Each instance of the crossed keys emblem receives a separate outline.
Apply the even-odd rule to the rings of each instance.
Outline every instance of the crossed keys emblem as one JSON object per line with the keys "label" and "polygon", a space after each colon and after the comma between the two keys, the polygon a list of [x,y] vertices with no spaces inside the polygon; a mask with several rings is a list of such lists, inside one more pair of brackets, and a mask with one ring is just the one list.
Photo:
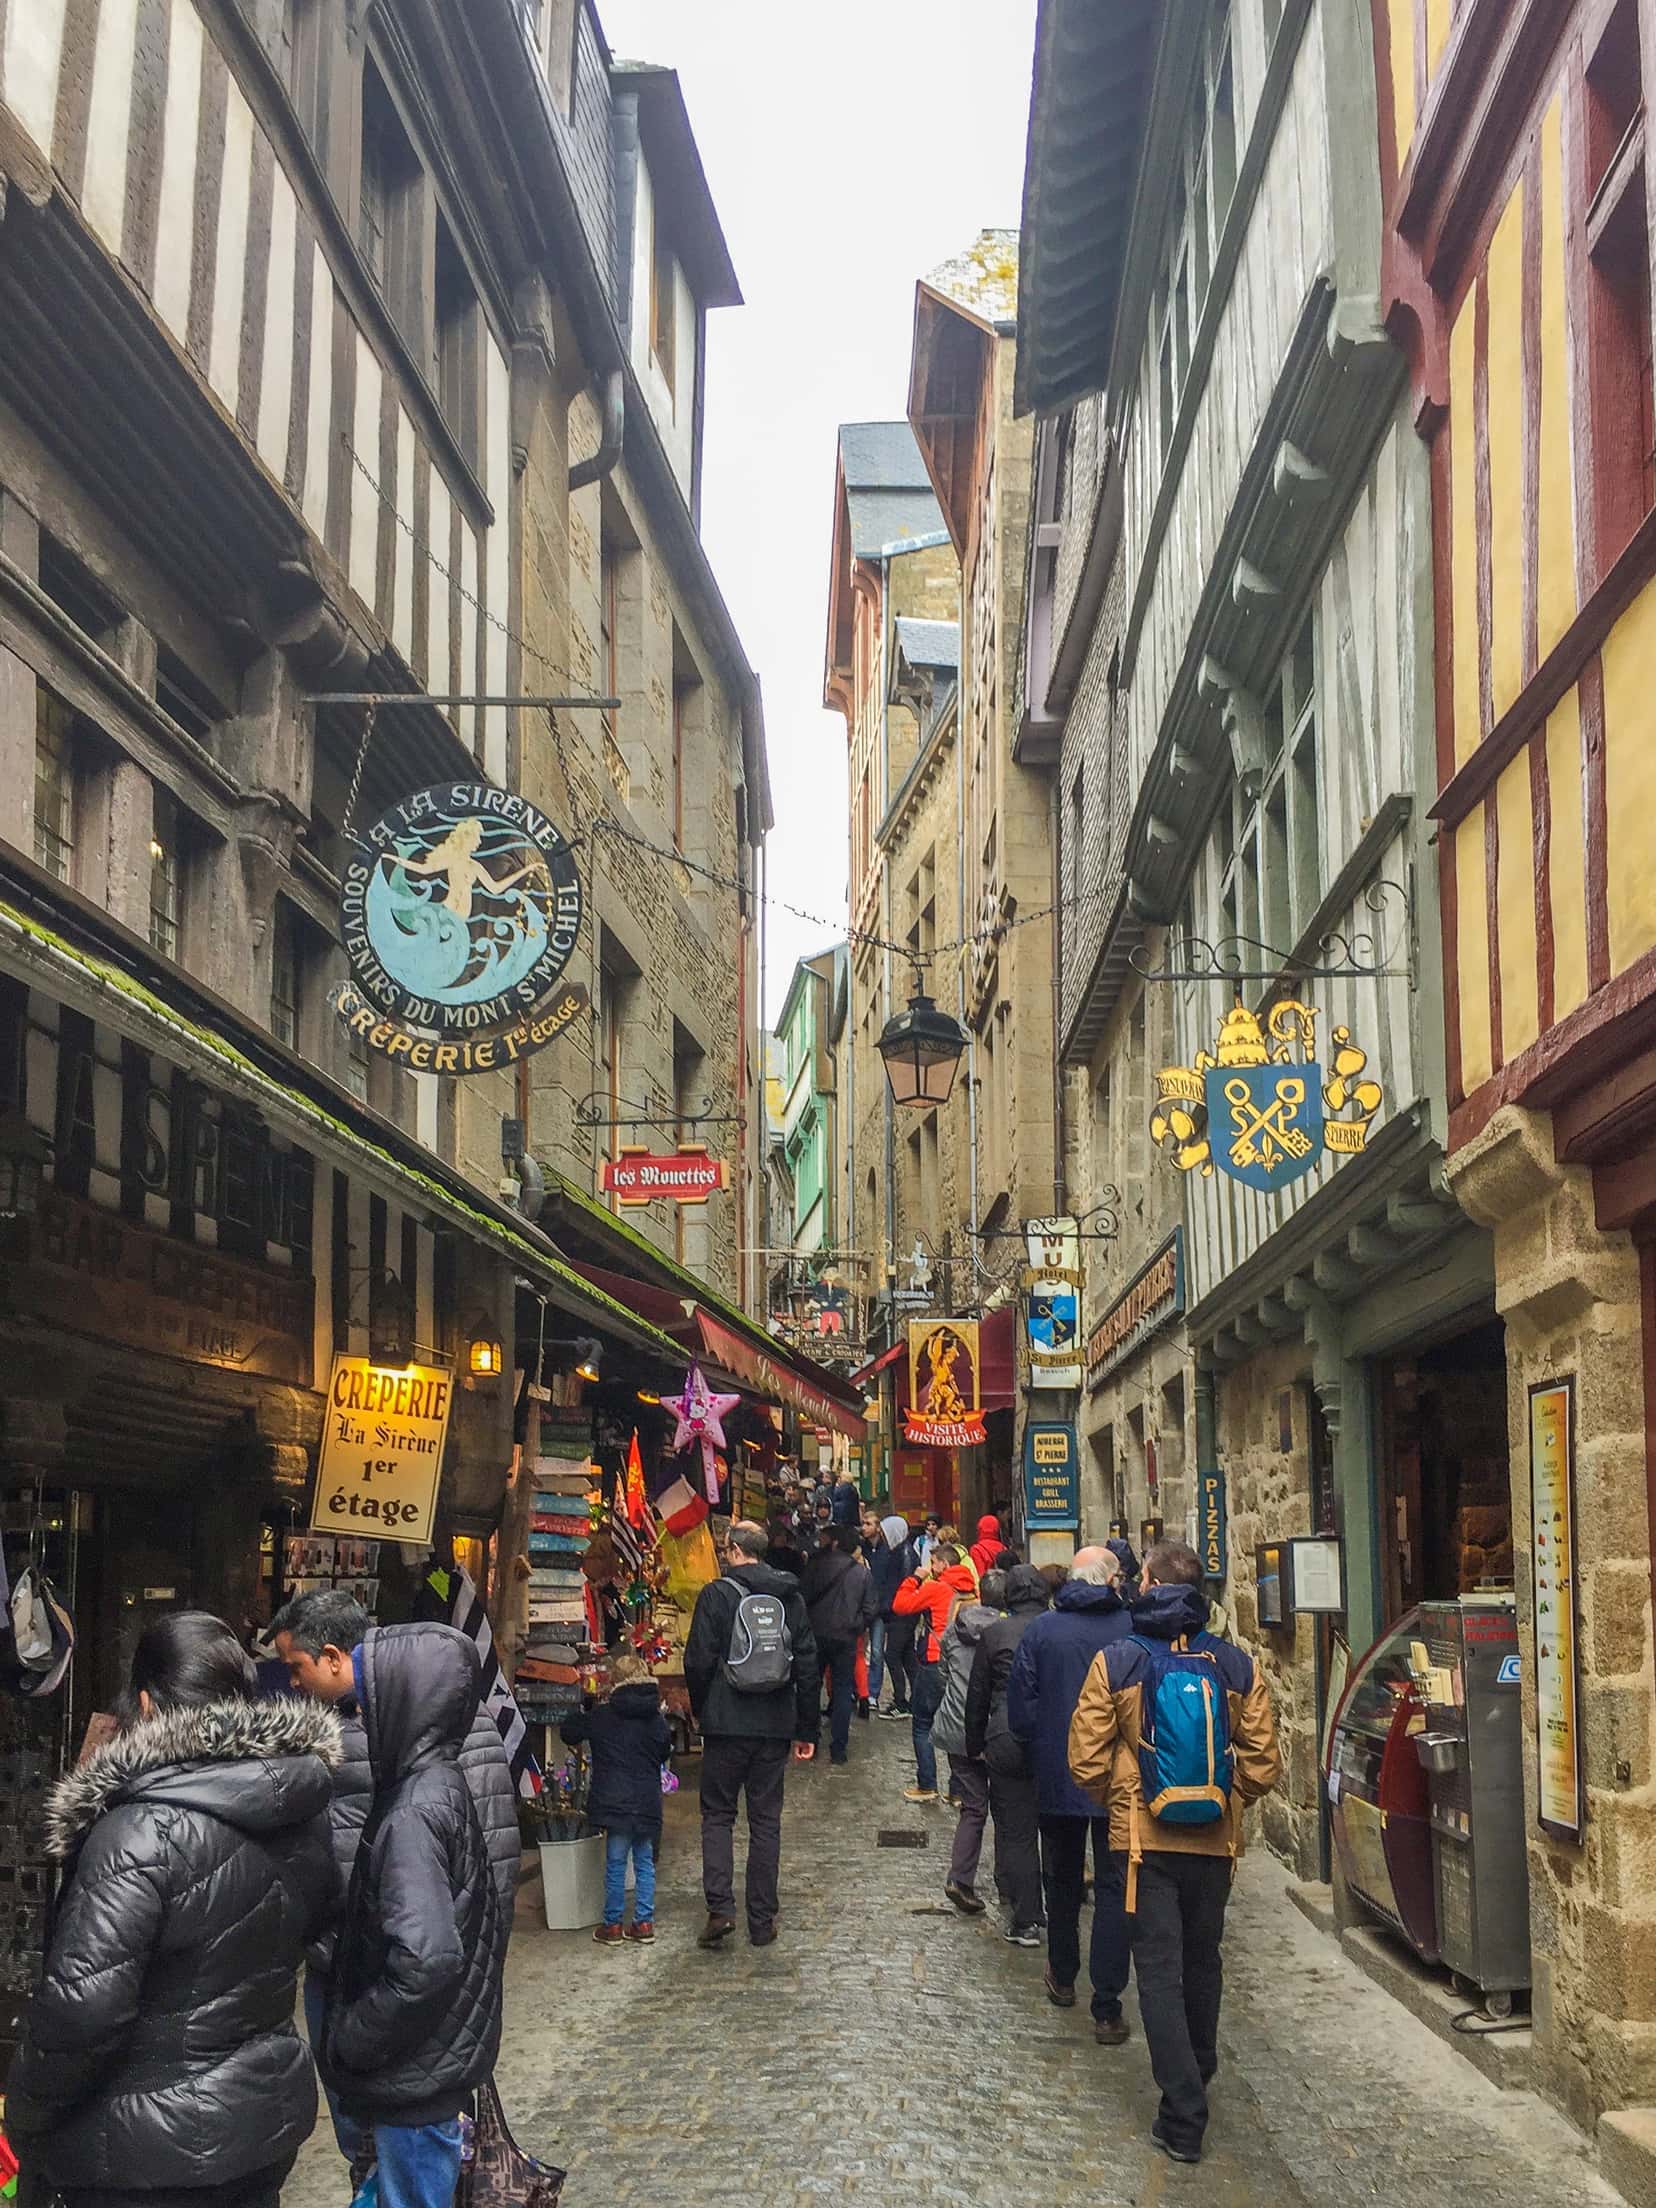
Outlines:
{"label": "crossed keys emblem", "polygon": [[1229,1106],[1234,1138],[1230,1147],[1230,1159],[1236,1167],[1258,1165],[1270,1173],[1284,1159],[1305,1159],[1315,1147],[1310,1137],[1293,1121],[1306,1100],[1306,1082],[1298,1075],[1278,1078],[1273,1100],[1263,1105],[1256,1102],[1249,1081],[1235,1074],[1224,1082],[1224,1097]]}

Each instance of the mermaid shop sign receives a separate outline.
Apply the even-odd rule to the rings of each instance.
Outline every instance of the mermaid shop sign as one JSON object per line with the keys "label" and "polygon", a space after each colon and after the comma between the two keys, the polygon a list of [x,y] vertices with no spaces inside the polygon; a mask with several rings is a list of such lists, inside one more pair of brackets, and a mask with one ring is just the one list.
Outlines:
{"label": "mermaid shop sign", "polygon": [[374,823],[344,872],[341,895],[341,934],[352,977],[330,992],[333,1009],[366,1044],[415,1071],[455,1076],[498,1070],[542,1047],[586,1009],[587,991],[562,982],[582,922],[583,894],[570,847],[551,819],[529,801],[481,782],[429,787],[411,794]]}

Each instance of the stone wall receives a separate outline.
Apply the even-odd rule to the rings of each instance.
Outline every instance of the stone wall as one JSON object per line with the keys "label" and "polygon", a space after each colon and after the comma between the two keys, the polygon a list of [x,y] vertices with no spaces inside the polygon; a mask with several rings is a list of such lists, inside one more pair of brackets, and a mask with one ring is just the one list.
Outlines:
{"label": "stone wall", "polygon": [[[1319,1876],[1319,1749],[1314,1620],[1294,1617],[1286,1630],[1261,1631],[1258,1617],[1255,1550],[1260,1543],[1311,1531],[1309,1400],[1311,1350],[1303,1342],[1274,1345],[1221,1375],[1218,1384],[1218,1451],[1228,1484],[1231,1624],[1238,1643],[1255,1654],[1270,1687],[1283,1754],[1284,1781],[1260,1808],[1263,1835],[1302,1878]],[[1282,1448],[1284,1412],[1290,1447]]]}
{"label": "stone wall", "polygon": [[[1648,1503],[1637,1256],[1627,1235],[1597,1230],[1590,1173],[1556,1164],[1548,1116],[1507,1106],[1448,1165],[1453,1192],[1472,1217],[1494,1231],[1498,1306],[1506,1323],[1511,1494],[1523,1683],[1537,2081],[1584,2124],[1606,2109],[1656,2101],[1656,1791],[1652,1767],[1651,1534]],[[1557,1843],[1536,1830],[1537,1777],[1529,1462],[1529,1387],[1566,1376],[1576,1381],[1576,1575],[1585,1831],[1582,1847]]]}

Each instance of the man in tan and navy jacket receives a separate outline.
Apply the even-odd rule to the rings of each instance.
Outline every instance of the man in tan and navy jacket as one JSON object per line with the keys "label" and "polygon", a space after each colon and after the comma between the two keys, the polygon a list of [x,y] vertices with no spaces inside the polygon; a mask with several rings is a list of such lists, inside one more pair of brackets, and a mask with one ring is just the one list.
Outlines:
{"label": "man in tan and navy jacket", "polygon": [[[1071,1722],[1068,1760],[1077,1785],[1109,1812],[1109,1847],[1128,1857],[1128,1917],[1143,2024],[1162,2103],[1151,2139],[1177,2161],[1198,2162],[1208,2117],[1206,2088],[1217,2066],[1217,2029],[1222,1987],[1221,1943],[1234,1860],[1242,1851],[1243,1807],[1275,1787],[1282,1769],[1268,1691],[1254,1659],[1205,1631],[1209,1609],[1195,1552],[1181,1542],[1154,1545],[1144,1561],[1142,1594],[1132,1607],[1133,1633],[1102,1650],[1092,1662]],[[1233,1765],[1228,1805],[1216,1822],[1174,1824],[1149,1815],[1144,1801],[1139,1762],[1145,1689],[1156,1668],[1156,1642],[1211,1659],[1226,1697]]]}

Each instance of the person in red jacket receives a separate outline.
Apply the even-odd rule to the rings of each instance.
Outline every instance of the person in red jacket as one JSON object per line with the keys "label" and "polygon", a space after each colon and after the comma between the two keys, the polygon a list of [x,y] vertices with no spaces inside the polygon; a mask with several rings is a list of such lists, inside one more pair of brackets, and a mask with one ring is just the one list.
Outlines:
{"label": "person in red jacket", "polygon": [[918,1665],[912,1696],[912,1733],[916,1763],[916,1783],[903,1791],[905,1799],[917,1802],[937,1801],[936,1756],[931,1731],[942,1697],[943,1677],[938,1660],[943,1635],[959,1602],[976,1598],[977,1581],[958,1546],[938,1542],[919,1571],[902,1582],[891,1601],[894,1616],[925,1618],[927,1629],[924,1655]]}
{"label": "person in red jacket", "polygon": [[991,1567],[1003,1546],[1003,1534],[999,1520],[993,1513],[984,1513],[977,1522],[977,1537],[970,1549],[970,1560],[980,1579],[983,1572]]}

